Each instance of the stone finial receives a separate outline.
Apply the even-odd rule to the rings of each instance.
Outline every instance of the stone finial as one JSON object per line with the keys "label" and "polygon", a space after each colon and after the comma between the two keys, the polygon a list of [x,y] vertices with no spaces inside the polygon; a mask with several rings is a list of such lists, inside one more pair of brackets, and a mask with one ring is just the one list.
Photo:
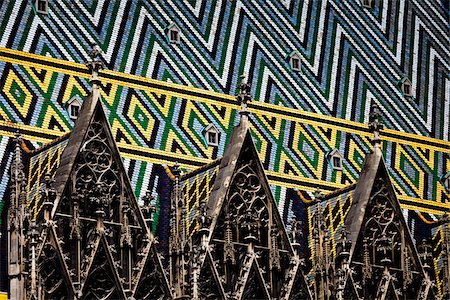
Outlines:
{"label": "stone finial", "polygon": [[249,113],[247,110],[247,103],[251,101],[252,100],[250,94],[250,92],[251,84],[247,83],[245,79],[246,77],[244,74],[240,76],[240,82],[238,86],[239,92],[236,98],[241,107],[241,109],[239,112],[241,116],[241,121],[243,120],[247,120],[247,117]]}
{"label": "stone finial", "polygon": [[316,203],[322,201],[323,197],[324,197],[324,195],[321,189],[320,190],[320,186],[319,188],[318,186],[314,192],[314,202]]}
{"label": "stone finial", "polygon": [[11,207],[18,207],[21,205],[26,205],[26,198],[27,190],[26,192],[27,181],[24,170],[24,164],[22,158],[22,142],[23,144],[22,136],[17,132],[14,140],[15,142],[15,147],[11,169],[11,179],[12,183],[11,188]]}
{"label": "stone finial", "polygon": [[380,147],[381,138],[380,135],[380,130],[384,128],[384,126],[380,121],[381,113],[379,107],[374,100],[371,103],[369,118],[369,130],[373,133],[373,137],[371,142],[374,147]]}
{"label": "stone finial", "polygon": [[172,169],[172,173],[175,177],[179,177],[181,175],[181,171],[180,166],[178,162],[179,161],[175,162],[175,164]]}
{"label": "stone finial", "polygon": [[91,61],[86,62],[86,66],[88,67],[91,72],[91,77],[90,81],[93,86],[99,84],[100,82],[98,75],[99,70],[104,69],[104,65],[102,61],[99,60],[100,53],[101,53],[96,44],[92,42],[92,45],[91,43],[92,49],[88,54],[91,59]]}

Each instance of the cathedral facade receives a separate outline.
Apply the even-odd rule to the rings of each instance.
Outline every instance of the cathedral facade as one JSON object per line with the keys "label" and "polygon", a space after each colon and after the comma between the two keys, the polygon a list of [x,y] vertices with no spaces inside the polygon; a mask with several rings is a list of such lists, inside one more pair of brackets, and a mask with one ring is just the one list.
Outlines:
{"label": "cathedral facade", "polygon": [[[311,222],[304,226],[296,218],[286,227],[280,214],[250,132],[248,104],[251,100],[249,84],[242,79],[236,99],[240,105],[240,123],[234,127],[223,157],[184,175],[178,164],[165,168],[170,182],[169,225],[165,233],[168,237],[167,247],[161,246],[151,231],[156,210],[151,193],[145,195],[141,206],[136,199],[101,102],[99,71],[103,65],[97,58],[99,51],[95,49],[91,52],[93,60],[87,64],[91,72],[92,93],[84,100],[73,129],[68,135],[34,151],[29,159],[46,150],[64,145],[54,169],[44,175],[42,182],[35,182],[39,195],[35,203],[28,203],[28,190],[22,138],[18,135],[11,170],[11,186],[7,225],[9,298],[14,299],[335,299],[436,299],[438,295],[431,246],[425,241],[417,247],[410,233],[385,164],[381,147],[379,106],[372,102],[369,120],[373,149],[367,156],[357,182],[328,194],[317,192],[314,198],[304,203],[303,212],[314,206]],[[347,208],[333,235],[322,207],[323,203],[330,202],[346,193]],[[450,253],[449,227],[445,226],[444,256],[443,300],[450,297],[449,257]],[[209,188],[205,189],[205,182],[184,190],[185,182],[201,174],[210,174]],[[202,190],[197,203],[187,201],[196,190]],[[450,218],[446,216],[440,221],[445,224]]]}
{"label": "cathedral facade", "polygon": [[[19,0],[0,2],[0,250],[0,297],[70,297],[155,298],[161,297],[222,298],[387,298],[448,297],[448,266],[450,167],[448,5],[447,1],[384,1],[380,0],[322,1],[83,1]],[[93,62],[103,66],[100,82],[92,78]],[[379,111],[386,128],[379,128],[370,112]],[[92,42],[99,46],[94,62],[89,57]],[[64,270],[60,278],[51,270]]]}

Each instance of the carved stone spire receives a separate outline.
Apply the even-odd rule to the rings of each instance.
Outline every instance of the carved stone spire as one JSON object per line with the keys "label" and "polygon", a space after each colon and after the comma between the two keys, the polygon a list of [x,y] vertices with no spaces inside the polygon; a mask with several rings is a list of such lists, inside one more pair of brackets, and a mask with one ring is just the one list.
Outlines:
{"label": "carved stone spire", "polygon": [[241,116],[241,124],[247,125],[249,112],[247,109],[247,103],[251,101],[252,100],[250,94],[250,92],[251,84],[247,83],[245,79],[246,77],[244,74],[240,76],[241,81],[238,86],[239,92],[236,98],[241,107],[240,111],[239,112]]}
{"label": "carved stone spire", "polygon": [[330,239],[325,220],[325,217],[322,212],[321,203],[322,196],[319,189],[315,194],[315,201],[317,201],[316,207],[317,205],[316,211],[313,217],[313,228],[314,250],[315,286],[317,299],[329,299],[333,288],[331,280],[332,266],[333,264],[330,246]]}
{"label": "carved stone spire", "polygon": [[199,209],[197,217],[197,221],[199,228],[198,234],[200,235],[202,248],[204,249],[206,248],[208,243],[207,239],[211,230],[209,228],[211,223],[211,219],[207,214],[206,199],[202,199],[199,205]]}
{"label": "carved stone spire", "polygon": [[29,252],[30,259],[29,257],[30,261],[31,273],[30,271],[31,287],[30,293],[31,295],[31,299],[38,299],[37,290],[37,271],[36,267],[37,261],[36,248],[38,244],[38,241],[39,233],[37,229],[36,221],[33,219],[31,223],[29,232],[30,248],[30,254]]}
{"label": "carved stone spire", "polygon": [[337,255],[337,261],[336,266],[337,268],[335,277],[336,287],[336,299],[341,300],[345,299],[344,296],[345,282],[346,276],[350,270],[350,264],[349,260],[350,256],[351,240],[348,239],[348,232],[345,225],[344,225],[341,232],[341,236],[337,243],[336,247],[338,252]]}
{"label": "carved stone spire", "polygon": [[256,216],[251,207],[248,207],[244,213],[242,225],[242,228],[244,232],[244,241],[248,243],[250,247],[251,246],[255,246],[253,244],[258,242],[257,234],[256,230],[257,230]]}
{"label": "carved stone spire", "polygon": [[70,227],[70,238],[72,242],[73,247],[76,249],[75,254],[76,252],[75,259],[75,264],[74,262],[75,268],[74,272],[75,274],[75,286],[77,290],[79,288],[79,284],[81,273],[81,242],[82,238],[80,218],[79,197],[77,194],[72,194],[72,215]]}
{"label": "carved stone spire", "polygon": [[225,262],[229,261],[232,264],[236,263],[235,262],[235,252],[233,242],[233,236],[230,217],[228,213],[225,216],[225,232],[224,253],[224,260]]}
{"label": "carved stone spire", "polygon": [[22,205],[26,204],[26,179],[24,171],[24,166],[22,158],[22,150],[21,146],[22,142],[22,138],[20,135],[16,135],[15,143],[16,143],[13,160],[11,168],[11,180],[12,184],[11,197],[11,202],[10,206],[13,207],[18,208]]}
{"label": "carved stone spire", "polygon": [[86,66],[88,67],[91,72],[91,75],[90,82],[93,87],[94,88],[98,88],[100,81],[98,76],[99,70],[103,69],[105,67],[104,66],[103,62],[98,59],[100,55],[100,51],[95,43],[92,44],[92,49],[88,54],[91,59],[91,61],[86,62]]}
{"label": "carved stone spire", "polygon": [[281,265],[280,264],[280,256],[278,244],[278,239],[279,233],[278,229],[276,225],[272,225],[272,227],[270,231],[271,240],[270,257],[270,265],[271,269],[279,270]]}
{"label": "carved stone spire", "polygon": [[372,268],[370,256],[370,249],[369,251],[370,246],[369,243],[370,243],[368,238],[364,236],[363,243],[363,265],[362,269],[363,273],[363,282],[365,283],[372,279]]}
{"label": "carved stone spire", "polygon": [[371,142],[374,147],[375,148],[379,148],[380,146],[381,141],[380,130],[384,128],[384,126],[380,121],[380,119],[381,113],[379,108],[375,101],[372,101],[370,110],[369,119],[369,130],[373,133],[373,137]]}
{"label": "carved stone spire", "polygon": [[10,293],[11,299],[23,299],[26,297],[25,292],[26,267],[27,253],[28,248],[26,244],[28,239],[26,235],[29,229],[27,225],[29,218],[29,213],[26,201],[26,197],[27,193],[26,189],[27,183],[24,171],[24,165],[22,159],[22,152],[21,147],[22,139],[20,135],[17,135],[15,140],[16,144],[11,169],[11,185],[10,204],[8,210],[8,270]]}
{"label": "carved stone spire", "polygon": [[300,253],[300,244],[299,237],[303,234],[298,228],[301,223],[301,221],[298,221],[295,216],[290,222],[291,228],[289,234],[289,238],[292,246],[294,250],[294,253],[297,257]]}
{"label": "carved stone spire", "polygon": [[180,190],[180,184],[181,172],[179,164],[177,162],[172,169],[172,173],[174,177],[174,186],[172,198],[171,213],[172,218],[171,223],[172,223],[171,234],[173,235],[171,238],[170,252],[171,283],[174,293],[175,298],[179,299],[183,299],[187,297],[188,289],[188,283],[186,279],[188,265],[187,263],[186,242],[187,238],[186,231],[186,217],[184,197],[182,197]]}

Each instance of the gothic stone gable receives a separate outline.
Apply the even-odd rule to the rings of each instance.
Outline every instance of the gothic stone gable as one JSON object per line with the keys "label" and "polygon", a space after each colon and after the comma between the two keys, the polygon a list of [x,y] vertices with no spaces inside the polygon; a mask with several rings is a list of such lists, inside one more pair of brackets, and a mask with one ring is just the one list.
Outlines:
{"label": "gothic stone gable", "polygon": [[[98,94],[94,93],[85,100],[66,147],[61,157],[61,163],[56,173],[55,187],[57,196],[52,213],[52,220],[56,225],[56,232],[64,256],[68,257],[67,262],[72,282],[84,293],[86,284],[92,284],[92,271],[99,274],[101,268],[112,269],[111,274],[117,274],[120,284],[115,285],[113,294],[121,298],[123,294],[131,295],[136,288],[142,268],[148,266],[145,262],[154,240],[143,218],[114,140]],[[157,284],[165,291],[166,297],[170,297],[170,290],[156,252],[151,252],[154,260],[158,262],[154,265],[161,277]],[[100,254],[112,261],[106,266],[91,266]],[[107,253],[98,253],[99,249]]]}
{"label": "gothic stone gable", "polygon": [[[242,299],[254,299],[269,300],[270,296],[265,283],[263,277],[261,273],[261,269],[258,265],[257,260],[254,260],[250,267],[250,270],[247,271],[247,275],[244,287],[242,293]],[[243,271],[246,272],[246,270]],[[245,276],[242,277],[245,278]]]}
{"label": "gothic stone gable", "polygon": [[125,295],[117,272],[117,268],[114,267],[114,263],[106,242],[104,238],[101,238],[98,245],[90,267],[89,273],[83,287],[82,299],[125,299]]}
{"label": "gothic stone gable", "polygon": [[167,284],[165,281],[165,276],[162,272],[162,267],[156,251],[155,243],[149,244],[150,250],[145,252],[147,252],[147,256],[144,262],[145,264],[141,271],[137,275],[132,277],[135,278],[137,283],[134,295],[135,298],[145,300],[167,299],[170,294]]}
{"label": "gothic stone gable", "polygon": [[199,298],[207,300],[221,299],[225,299],[225,294],[221,285],[219,275],[214,265],[209,249],[205,256],[203,264],[200,271],[199,280],[198,278],[199,284]]}
{"label": "gothic stone gable", "polygon": [[296,258],[292,259],[290,268],[286,276],[284,286],[282,290],[280,299],[292,300],[297,299],[313,299],[308,285],[306,279],[305,275],[302,269],[302,264],[300,260],[297,256]]}
{"label": "gothic stone gable", "polygon": [[39,275],[37,279],[40,284],[40,299],[64,299],[71,298],[74,292],[72,288],[71,281],[67,272],[67,268],[64,262],[62,253],[56,240],[56,235],[53,227],[49,227],[43,231],[41,235],[44,239],[37,250],[38,257],[37,262],[37,269]]}
{"label": "gothic stone gable", "polygon": [[285,229],[274,200],[263,169],[248,129],[241,124],[233,130],[232,136],[222,161],[208,205],[210,209],[208,213],[212,218],[210,244],[215,246],[214,259],[219,262],[218,272],[225,282],[224,287],[226,292],[232,293],[236,291],[241,270],[244,266],[243,262],[248,250],[245,245],[251,242],[258,257],[258,262],[265,284],[272,287],[270,293],[272,297],[278,297],[282,287],[282,283],[279,279],[284,278],[289,265],[290,258],[293,254]]}
{"label": "gothic stone gable", "polygon": [[393,297],[394,290],[399,299],[416,299],[425,276],[420,260],[406,224],[389,178],[380,149],[375,149],[374,153],[370,154],[367,158],[355,190],[353,203],[346,220],[346,225],[350,230],[350,237],[352,241],[352,247],[350,261],[350,268],[357,272],[352,277],[357,280],[358,292],[365,299],[372,299],[390,292]]}

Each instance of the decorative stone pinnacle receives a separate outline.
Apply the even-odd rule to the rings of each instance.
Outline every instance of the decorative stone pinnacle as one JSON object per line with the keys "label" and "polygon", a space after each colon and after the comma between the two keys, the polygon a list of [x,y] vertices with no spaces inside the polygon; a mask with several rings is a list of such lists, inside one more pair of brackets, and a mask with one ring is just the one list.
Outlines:
{"label": "decorative stone pinnacle", "polygon": [[176,177],[180,176],[181,172],[179,162],[178,164],[178,160],[173,167],[172,172],[172,174]]}
{"label": "decorative stone pinnacle", "polygon": [[19,131],[18,129],[15,134],[15,139],[16,143],[20,144],[22,140],[22,136]]}
{"label": "decorative stone pinnacle", "polygon": [[380,121],[381,113],[379,108],[375,101],[371,101],[371,105],[369,117],[369,129],[373,134],[374,135],[371,142],[374,147],[379,147],[380,145],[381,140],[380,135],[380,130],[384,128],[384,126]]}
{"label": "decorative stone pinnacle", "polygon": [[321,201],[323,197],[323,195],[322,191],[318,186],[317,188],[314,192],[314,200],[317,201]]}
{"label": "decorative stone pinnacle", "polygon": [[97,84],[101,83],[100,82],[98,75],[99,70],[104,69],[104,65],[103,62],[98,59],[100,55],[100,51],[95,43],[91,43],[92,49],[88,54],[91,59],[91,61],[86,62],[86,66],[88,67],[91,72],[91,77],[90,81],[92,85]]}
{"label": "decorative stone pinnacle", "polygon": [[148,190],[146,191],[144,196],[142,196],[142,201],[143,199],[144,206],[150,206],[151,201],[155,198],[154,197],[152,194],[150,190]]}
{"label": "decorative stone pinnacle", "polygon": [[244,75],[244,74],[240,76],[240,82],[238,86],[239,92],[237,96],[236,97],[237,100],[241,106],[241,112],[242,112],[246,111],[247,107],[247,103],[252,100],[251,99],[250,92],[251,84],[247,83],[245,79],[246,75]]}
{"label": "decorative stone pinnacle", "polygon": [[349,232],[346,227],[345,224],[342,228],[340,240],[339,238],[338,243],[341,247],[341,251],[340,256],[341,256],[347,259],[348,258],[351,245],[351,240],[348,239]]}

